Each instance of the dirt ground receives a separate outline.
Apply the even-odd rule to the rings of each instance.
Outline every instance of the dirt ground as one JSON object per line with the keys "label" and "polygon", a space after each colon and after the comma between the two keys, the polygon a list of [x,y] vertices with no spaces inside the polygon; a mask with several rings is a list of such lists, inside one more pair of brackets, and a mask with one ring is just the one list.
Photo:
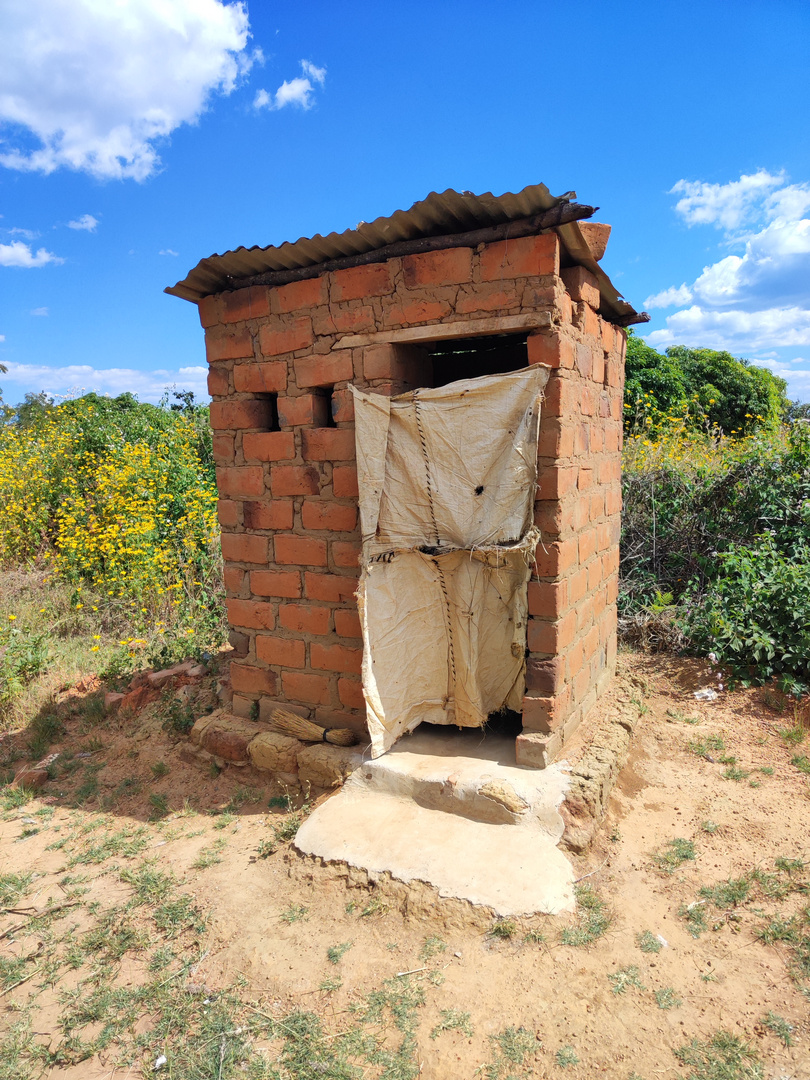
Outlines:
{"label": "dirt ground", "polygon": [[[23,804],[6,788],[0,822],[0,977],[0,1028],[6,1031],[0,1080],[44,1076],[70,1080],[150,1075],[155,1075],[217,1077],[217,1063],[196,1073],[172,1066],[173,1043],[148,1000],[110,1035],[102,1014],[77,1015],[76,1001],[97,986],[141,987],[164,959],[178,993],[200,990],[205,1006],[230,986],[251,1015],[275,1019],[310,1013],[322,1021],[321,1057],[284,1059],[278,1034],[248,1039],[267,1071],[224,1057],[229,1031],[212,1037],[220,1048],[219,1076],[444,1078],[593,1077],[808,1078],[810,1074],[810,745],[789,709],[780,713],[762,690],[723,692],[715,702],[695,701],[693,690],[707,682],[694,662],[625,652],[613,696],[630,698],[642,714],[601,830],[586,857],[571,857],[584,890],[579,914],[496,924],[490,912],[439,898],[430,888],[382,880],[304,859],[289,844],[301,798],[284,806],[285,792],[244,769],[228,768],[217,775],[184,758],[185,739],[167,733],[178,707],[165,694],[137,715],[102,716],[95,685],[61,695],[62,734],[50,749],[60,753],[47,786]],[[407,1021],[391,1006],[379,1036],[405,1048],[393,1064],[366,1056],[355,1074],[327,1063],[325,1046],[356,1053],[347,1036],[377,990],[398,985],[414,988]],[[144,886],[146,869],[176,883],[175,923]],[[213,678],[184,693],[184,707],[200,710],[213,704]],[[7,761],[26,739],[21,731],[0,742]],[[41,916],[47,905],[68,905]]]}

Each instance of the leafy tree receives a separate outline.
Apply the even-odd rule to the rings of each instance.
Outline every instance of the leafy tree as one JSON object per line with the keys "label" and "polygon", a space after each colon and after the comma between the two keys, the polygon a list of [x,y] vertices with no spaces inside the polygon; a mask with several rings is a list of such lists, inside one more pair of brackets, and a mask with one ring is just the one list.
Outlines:
{"label": "leafy tree", "polygon": [[732,357],[728,352],[671,345],[662,355],[631,332],[628,337],[626,368],[625,400],[629,423],[635,421],[638,406],[646,406],[663,413],[682,413],[688,409],[693,423],[718,427],[726,433],[743,433],[758,427],[776,427],[781,421],[791,405],[786,396],[786,382],[765,369],[753,365],[747,360]]}
{"label": "leafy tree", "polygon": [[777,426],[790,405],[786,395],[786,382],[766,369],[754,366],[748,360],[734,358],[729,352],[706,349],[691,349],[684,346],[672,346],[666,350],[667,356],[680,365],[686,377],[690,395],[696,395],[709,422],[727,433],[746,431],[758,426]]}
{"label": "leafy tree", "polygon": [[663,412],[682,409],[688,397],[688,386],[685,374],[680,364],[667,355],[662,355],[648,345],[630,329],[628,333],[626,360],[625,402],[633,408],[648,395],[657,409]]}

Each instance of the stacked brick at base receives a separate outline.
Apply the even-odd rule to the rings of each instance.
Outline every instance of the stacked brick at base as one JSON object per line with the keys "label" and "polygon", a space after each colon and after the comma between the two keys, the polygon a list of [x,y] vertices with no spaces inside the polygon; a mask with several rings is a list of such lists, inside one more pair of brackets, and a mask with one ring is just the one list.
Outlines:
{"label": "stacked brick at base", "polygon": [[[528,329],[528,361],[552,367],[541,425],[536,521],[543,535],[529,592],[527,687],[517,753],[519,763],[541,767],[555,755],[602,690],[615,668],[624,331],[598,316],[600,297],[595,278],[582,267],[560,270],[560,246],[556,233],[392,259],[273,288],[257,286],[207,297],[199,305],[206,338],[228,612],[235,652],[231,667],[234,712],[266,718],[279,704],[328,725],[364,727],[365,711],[360,678],[362,646],[355,598],[360,547],[351,384],[390,396],[429,383],[424,351],[412,345],[380,342],[386,333],[437,325],[436,336],[462,337],[503,332],[519,323]],[[341,348],[344,336],[374,335],[372,342]],[[277,412],[277,430],[267,430],[272,394]]]}

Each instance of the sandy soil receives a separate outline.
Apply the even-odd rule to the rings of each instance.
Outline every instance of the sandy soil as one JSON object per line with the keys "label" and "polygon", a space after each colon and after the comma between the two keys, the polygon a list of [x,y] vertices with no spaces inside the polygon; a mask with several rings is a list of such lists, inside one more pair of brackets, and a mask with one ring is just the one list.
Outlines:
{"label": "sandy soil", "polygon": [[[1,873],[37,873],[25,905],[64,900],[65,849],[47,850],[58,838],[76,837],[82,827],[103,831],[145,826],[149,843],[137,857],[79,868],[90,875],[91,892],[64,916],[80,928],[93,922],[86,903],[121,904],[131,892],[110,868],[150,857],[171,870],[210,917],[203,961],[194,977],[214,988],[244,977],[244,993],[272,1014],[296,1006],[317,1012],[338,1032],[352,1003],[400,972],[425,969],[427,1002],[419,1011],[418,1056],[426,1079],[470,1078],[494,1056],[492,1038],[511,1025],[535,1033],[536,1048],[510,1076],[687,1077],[672,1050],[723,1029],[753,1043],[767,1078],[810,1078],[810,981],[792,978],[789,944],[763,944],[756,935],[775,912],[785,918],[808,907],[807,890],[769,897],[756,886],[747,901],[735,907],[704,900],[708,929],[695,939],[679,911],[701,899],[700,889],[754,871],[774,872],[776,859],[805,860],[804,869],[778,875],[779,881],[810,882],[810,785],[792,757],[810,753],[810,739],[796,746],[780,735],[794,720],[765,706],[762,691],[723,692],[716,702],[696,702],[692,693],[706,678],[693,662],[624,653],[615,693],[635,699],[642,713],[629,757],[610,801],[603,826],[588,856],[574,859],[576,872],[606,903],[613,917],[608,932],[585,948],[562,944],[561,936],[579,917],[521,920],[510,938],[491,937],[492,913],[439,898],[426,886],[408,887],[304,859],[286,844],[266,858],[257,853],[285,812],[267,804],[280,791],[249,770],[229,768],[217,776],[183,760],[184,741],[170,739],[161,726],[161,702],[149,704],[140,715],[87,724],[77,697],[61,747],[90,754],[80,769],[51,781],[37,799],[0,819]],[[54,989],[31,980],[0,999],[0,1026],[10,1023],[21,1003],[35,1002],[38,1033],[56,1028],[59,991],[71,983],[67,973]],[[64,1080],[114,1075],[102,1056],[47,1074]],[[674,838],[695,842],[695,858],[664,870],[655,858]],[[468,1012],[472,1036],[451,1029],[431,1037],[443,1009]],[[99,795],[72,809],[88,760],[98,767]],[[795,1028],[788,1048],[761,1020],[771,1010]],[[15,933],[0,941],[0,956],[27,954],[35,943]],[[632,985],[619,994],[610,978],[633,964],[644,990]],[[636,937],[647,930],[667,941],[658,953],[641,952]],[[687,745],[721,735],[726,749],[698,756]],[[172,813],[162,821],[150,821],[156,796],[164,795]],[[213,866],[194,868],[200,854],[224,839]],[[128,981],[141,978],[142,961],[133,955],[121,968]],[[202,684],[190,699],[198,709],[212,700],[212,685]],[[653,994],[668,987],[680,1004],[664,1009]],[[338,965],[328,962],[327,949],[351,941]],[[569,1046],[579,1062],[563,1068],[556,1054]],[[0,933],[21,921],[14,913],[0,913]],[[343,984],[331,993],[318,989],[325,979],[338,975]],[[207,814],[230,803],[234,820]],[[433,955],[425,959],[425,939],[441,939]],[[292,904],[307,909],[296,921],[286,921]],[[55,809],[51,818],[34,816],[45,805]],[[730,768],[740,770],[738,780],[722,776]]]}

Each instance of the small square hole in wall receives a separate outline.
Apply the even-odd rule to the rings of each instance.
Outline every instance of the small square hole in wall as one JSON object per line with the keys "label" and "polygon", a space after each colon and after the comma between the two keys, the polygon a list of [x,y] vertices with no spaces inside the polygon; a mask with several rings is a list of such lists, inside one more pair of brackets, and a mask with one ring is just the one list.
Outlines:
{"label": "small square hole in wall", "polygon": [[328,387],[320,387],[314,391],[315,396],[318,400],[318,406],[315,427],[322,427],[333,428],[337,426],[333,413],[333,397],[334,387],[330,386]]}
{"label": "small square hole in wall", "polygon": [[273,392],[254,395],[255,399],[264,405],[263,415],[262,430],[270,432],[276,432],[281,430],[279,421],[278,408],[278,394]]}

